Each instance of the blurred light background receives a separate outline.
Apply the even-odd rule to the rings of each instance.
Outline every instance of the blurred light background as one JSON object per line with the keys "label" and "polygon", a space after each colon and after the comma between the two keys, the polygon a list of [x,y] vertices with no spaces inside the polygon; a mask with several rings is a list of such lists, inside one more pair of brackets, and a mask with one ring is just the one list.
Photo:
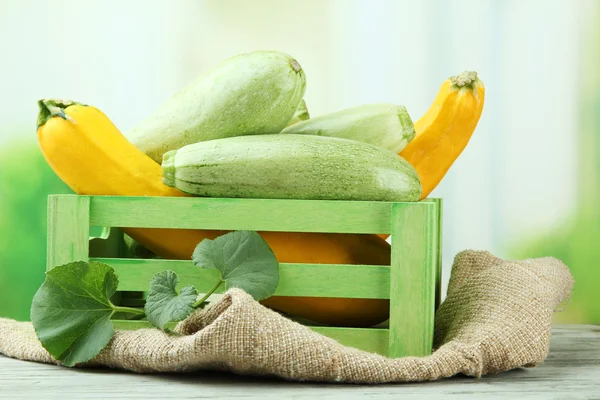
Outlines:
{"label": "blurred light background", "polygon": [[370,102],[392,102],[405,105],[415,121],[427,110],[443,80],[464,70],[476,70],[486,86],[486,101],[479,125],[466,150],[431,196],[445,199],[443,255],[444,293],[454,255],[462,249],[486,249],[505,259],[555,255],[569,265],[577,281],[570,306],[555,318],[563,322],[600,323],[600,267],[600,212],[597,207],[600,193],[600,1],[527,0],[383,1],[320,0],[188,1],[63,1],[59,3],[24,0],[0,0],[0,265],[0,316],[28,320],[30,299],[43,280],[46,238],[46,194],[70,192],[46,165],[36,144],[35,125],[38,98],[51,97],[71,99],[94,105],[104,111],[124,133],[198,75],[230,56],[259,49],[277,49],[295,56],[305,70],[307,78],[306,102],[312,116]]}

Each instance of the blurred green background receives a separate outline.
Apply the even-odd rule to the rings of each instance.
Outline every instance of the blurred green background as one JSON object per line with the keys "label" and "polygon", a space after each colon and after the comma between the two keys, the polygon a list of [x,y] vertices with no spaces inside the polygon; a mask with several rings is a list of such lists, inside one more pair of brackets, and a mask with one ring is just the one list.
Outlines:
{"label": "blurred green background", "polygon": [[547,0],[516,1],[378,1],[310,0],[298,2],[276,0],[238,1],[112,1],[62,1],[60,6],[36,1],[0,0],[0,40],[3,57],[0,71],[0,316],[28,320],[31,298],[43,280],[46,239],[46,195],[71,192],[47,166],[39,150],[35,136],[36,100],[48,96],[82,101],[102,109],[125,133],[193,78],[225,58],[243,52],[267,48],[285,51],[298,58],[307,75],[306,101],[312,116],[363,103],[390,101],[405,105],[415,120],[428,108],[443,80],[464,70],[476,70],[487,87],[484,112],[469,146],[431,196],[444,198],[443,280],[445,289],[454,255],[463,248],[487,249],[504,258],[557,256],[570,267],[576,282],[572,300],[565,312],[555,314],[557,322],[600,323],[599,268],[600,213],[597,206],[600,193],[600,2]]}

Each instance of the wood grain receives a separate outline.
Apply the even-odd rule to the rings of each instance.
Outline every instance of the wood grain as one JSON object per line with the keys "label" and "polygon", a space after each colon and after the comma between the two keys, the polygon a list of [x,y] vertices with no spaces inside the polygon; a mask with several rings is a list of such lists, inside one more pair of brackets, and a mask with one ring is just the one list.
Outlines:
{"label": "wood grain", "polygon": [[466,398],[498,400],[531,399],[600,399],[600,326],[588,325],[564,325],[553,328],[549,355],[542,365],[529,369],[520,369],[476,379],[461,376],[438,381],[406,384],[354,385],[290,382],[277,379],[241,376],[228,373],[204,371],[184,374],[137,374],[108,369],[75,369],[15,360],[0,355],[0,399],[127,399],[142,398],[147,400],[173,398],[184,399],[213,399],[218,398],[241,399],[273,399],[292,398],[300,400],[358,398],[381,399],[429,399],[462,400]]}
{"label": "wood grain", "polygon": [[436,205],[436,224],[435,229],[437,229],[437,240],[436,244],[433,248],[436,266],[435,287],[435,309],[437,309],[441,303],[442,289],[442,266],[443,222],[443,199],[439,198],[431,199]]}
{"label": "wood grain", "polygon": [[153,197],[104,196],[92,196],[91,201],[90,225],[98,226],[157,228],[169,228],[219,230],[253,230],[299,232],[362,233],[390,233],[391,203],[381,202],[301,200],[244,199]]}
{"label": "wood grain", "polygon": [[48,197],[47,252],[47,257],[46,270],[50,270],[55,266],[78,260],[87,260],[89,251],[89,219],[90,201],[88,196],[66,195],[52,195]]}
{"label": "wood grain", "polygon": [[[389,298],[389,266],[322,264],[299,264],[281,263],[279,267],[279,284],[274,295],[281,296],[335,297],[368,298],[385,299]],[[179,287],[190,284],[195,286],[199,292],[204,293],[211,289],[219,277],[217,270],[213,269],[198,268],[190,261],[149,259],[150,260],[105,258],[89,258],[106,263],[113,267],[119,278],[119,290],[128,291],[146,291],[152,278],[156,273],[166,270],[173,270],[179,277]],[[225,288],[221,288],[216,293],[222,293]],[[335,281],[335,285],[330,284]]]}
{"label": "wood grain", "polygon": [[439,258],[438,253],[437,206],[434,202],[408,205],[399,203],[393,205],[392,220],[392,250],[390,286],[389,357],[400,357],[410,355],[419,356],[431,354],[433,339],[433,329],[436,295],[436,280]]}

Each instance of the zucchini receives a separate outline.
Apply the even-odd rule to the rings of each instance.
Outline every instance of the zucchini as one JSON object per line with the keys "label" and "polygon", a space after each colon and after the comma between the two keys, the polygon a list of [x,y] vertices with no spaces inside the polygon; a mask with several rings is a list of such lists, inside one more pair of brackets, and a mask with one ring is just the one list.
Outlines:
{"label": "zucchini", "polygon": [[418,201],[421,191],[419,179],[413,167],[400,156],[374,145],[347,139],[306,135],[275,135],[243,136],[196,143],[166,153],[162,162],[163,183],[187,193],[200,196],[219,197],[348,200],[381,201]]}
{"label": "zucchini", "polygon": [[397,154],[415,137],[415,129],[412,120],[404,106],[385,103],[368,104],[350,108],[298,122],[285,128],[281,134],[303,134],[344,138],[365,142],[385,148]]}
{"label": "zucchini", "polygon": [[305,74],[298,62],[287,54],[276,51],[257,51],[233,57],[223,62],[212,70],[198,78],[170,99],[156,112],[127,134],[135,146],[157,162],[160,163],[165,152],[198,142],[240,135],[269,134],[279,133],[293,117],[304,95],[306,83]]}
{"label": "zucchini", "polygon": [[307,120],[311,117],[308,110],[306,104],[305,100],[302,100],[295,113],[291,120],[288,122],[287,126],[290,126],[299,122]]}

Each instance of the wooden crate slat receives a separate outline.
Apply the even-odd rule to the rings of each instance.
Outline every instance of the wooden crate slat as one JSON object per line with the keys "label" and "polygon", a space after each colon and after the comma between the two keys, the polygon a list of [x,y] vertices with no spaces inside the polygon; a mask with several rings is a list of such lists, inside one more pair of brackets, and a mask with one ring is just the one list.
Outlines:
{"label": "wooden crate slat", "polygon": [[87,260],[89,248],[89,218],[90,200],[88,196],[63,195],[61,196],[48,196],[47,233],[47,247],[46,270],[50,270],[56,266],[68,263],[72,261]]}
{"label": "wooden crate slat", "polygon": [[310,326],[311,329],[317,332],[336,340],[343,345],[357,348],[366,351],[386,356],[388,353],[389,329],[385,328],[352,328],[332,327]]}
{"label": "wooden crate slat", "polygon": [[[280,279],[278,287],[274,295],[279,296],[338,297],[388,299],[389,295],[390,282],[389,277],[389,266],[325,264],[299,264],[281,263],[279,270]],[[176,272],[179,277],[180,286],[193,284],[199,292],[207,292],[218,279],[218,272],[213,269],[196,268],[191,261],[179,260],[96,258],[90,259],[107,263],[113,267],[119,279],[118,290],[129,291],[147,291],[148,283],[154,274],[168,269]],[[222,287],[217,293],[223,293]]]}
{"label": "wooden crate slat", "polygon": [[[366,351],[386,355],[388,346],[388,329],[380,328],[347,328],[316,326],[308,326],[314,331],[329,337],[339,342],[344,345],[354,347]],[[132,330],[146,328],[154,328],[148,321],[140,320],[113,320],[113,328],[120,330]],[[166,325],[171,329],[175,327],[176,323],[170,323]]]}
{"label": "wooden crate slat", "polygon": [[437,203],[431,202],[410,206],[399,204],[393,205],[392,228],[392,263],[390,268],[391,282],[390,292],[389,357],[416,356],[429,355],[432,351],[435,295],[435,283],[438,267],[437,242],[438,238],[437,225]]}
{"label": "wooden crate slat", "polygon": [[435,286],[435,309],[437,309],[441,303],[441,299],[442,291],[441,287],[442,285],[442,258],[443,218],[442,212],[443,208],[443,201],[440,197],[432,200],[434,200],[436,204],[436,217],[437,222],[436,226],[437,230],[437,242],[433,249],[436,253],[435,255],[437,258]]}
{"label": "wooden crate slat", "polygon": [[304,232],[359,233],[390,233],[391,225],[391,203],[385,202],[256,199],[224,199],[191,197],[138,197],[116,196],[91,196],[90,224],[100,226],[156,228],[202,229],[211,230],[242,230]]}

